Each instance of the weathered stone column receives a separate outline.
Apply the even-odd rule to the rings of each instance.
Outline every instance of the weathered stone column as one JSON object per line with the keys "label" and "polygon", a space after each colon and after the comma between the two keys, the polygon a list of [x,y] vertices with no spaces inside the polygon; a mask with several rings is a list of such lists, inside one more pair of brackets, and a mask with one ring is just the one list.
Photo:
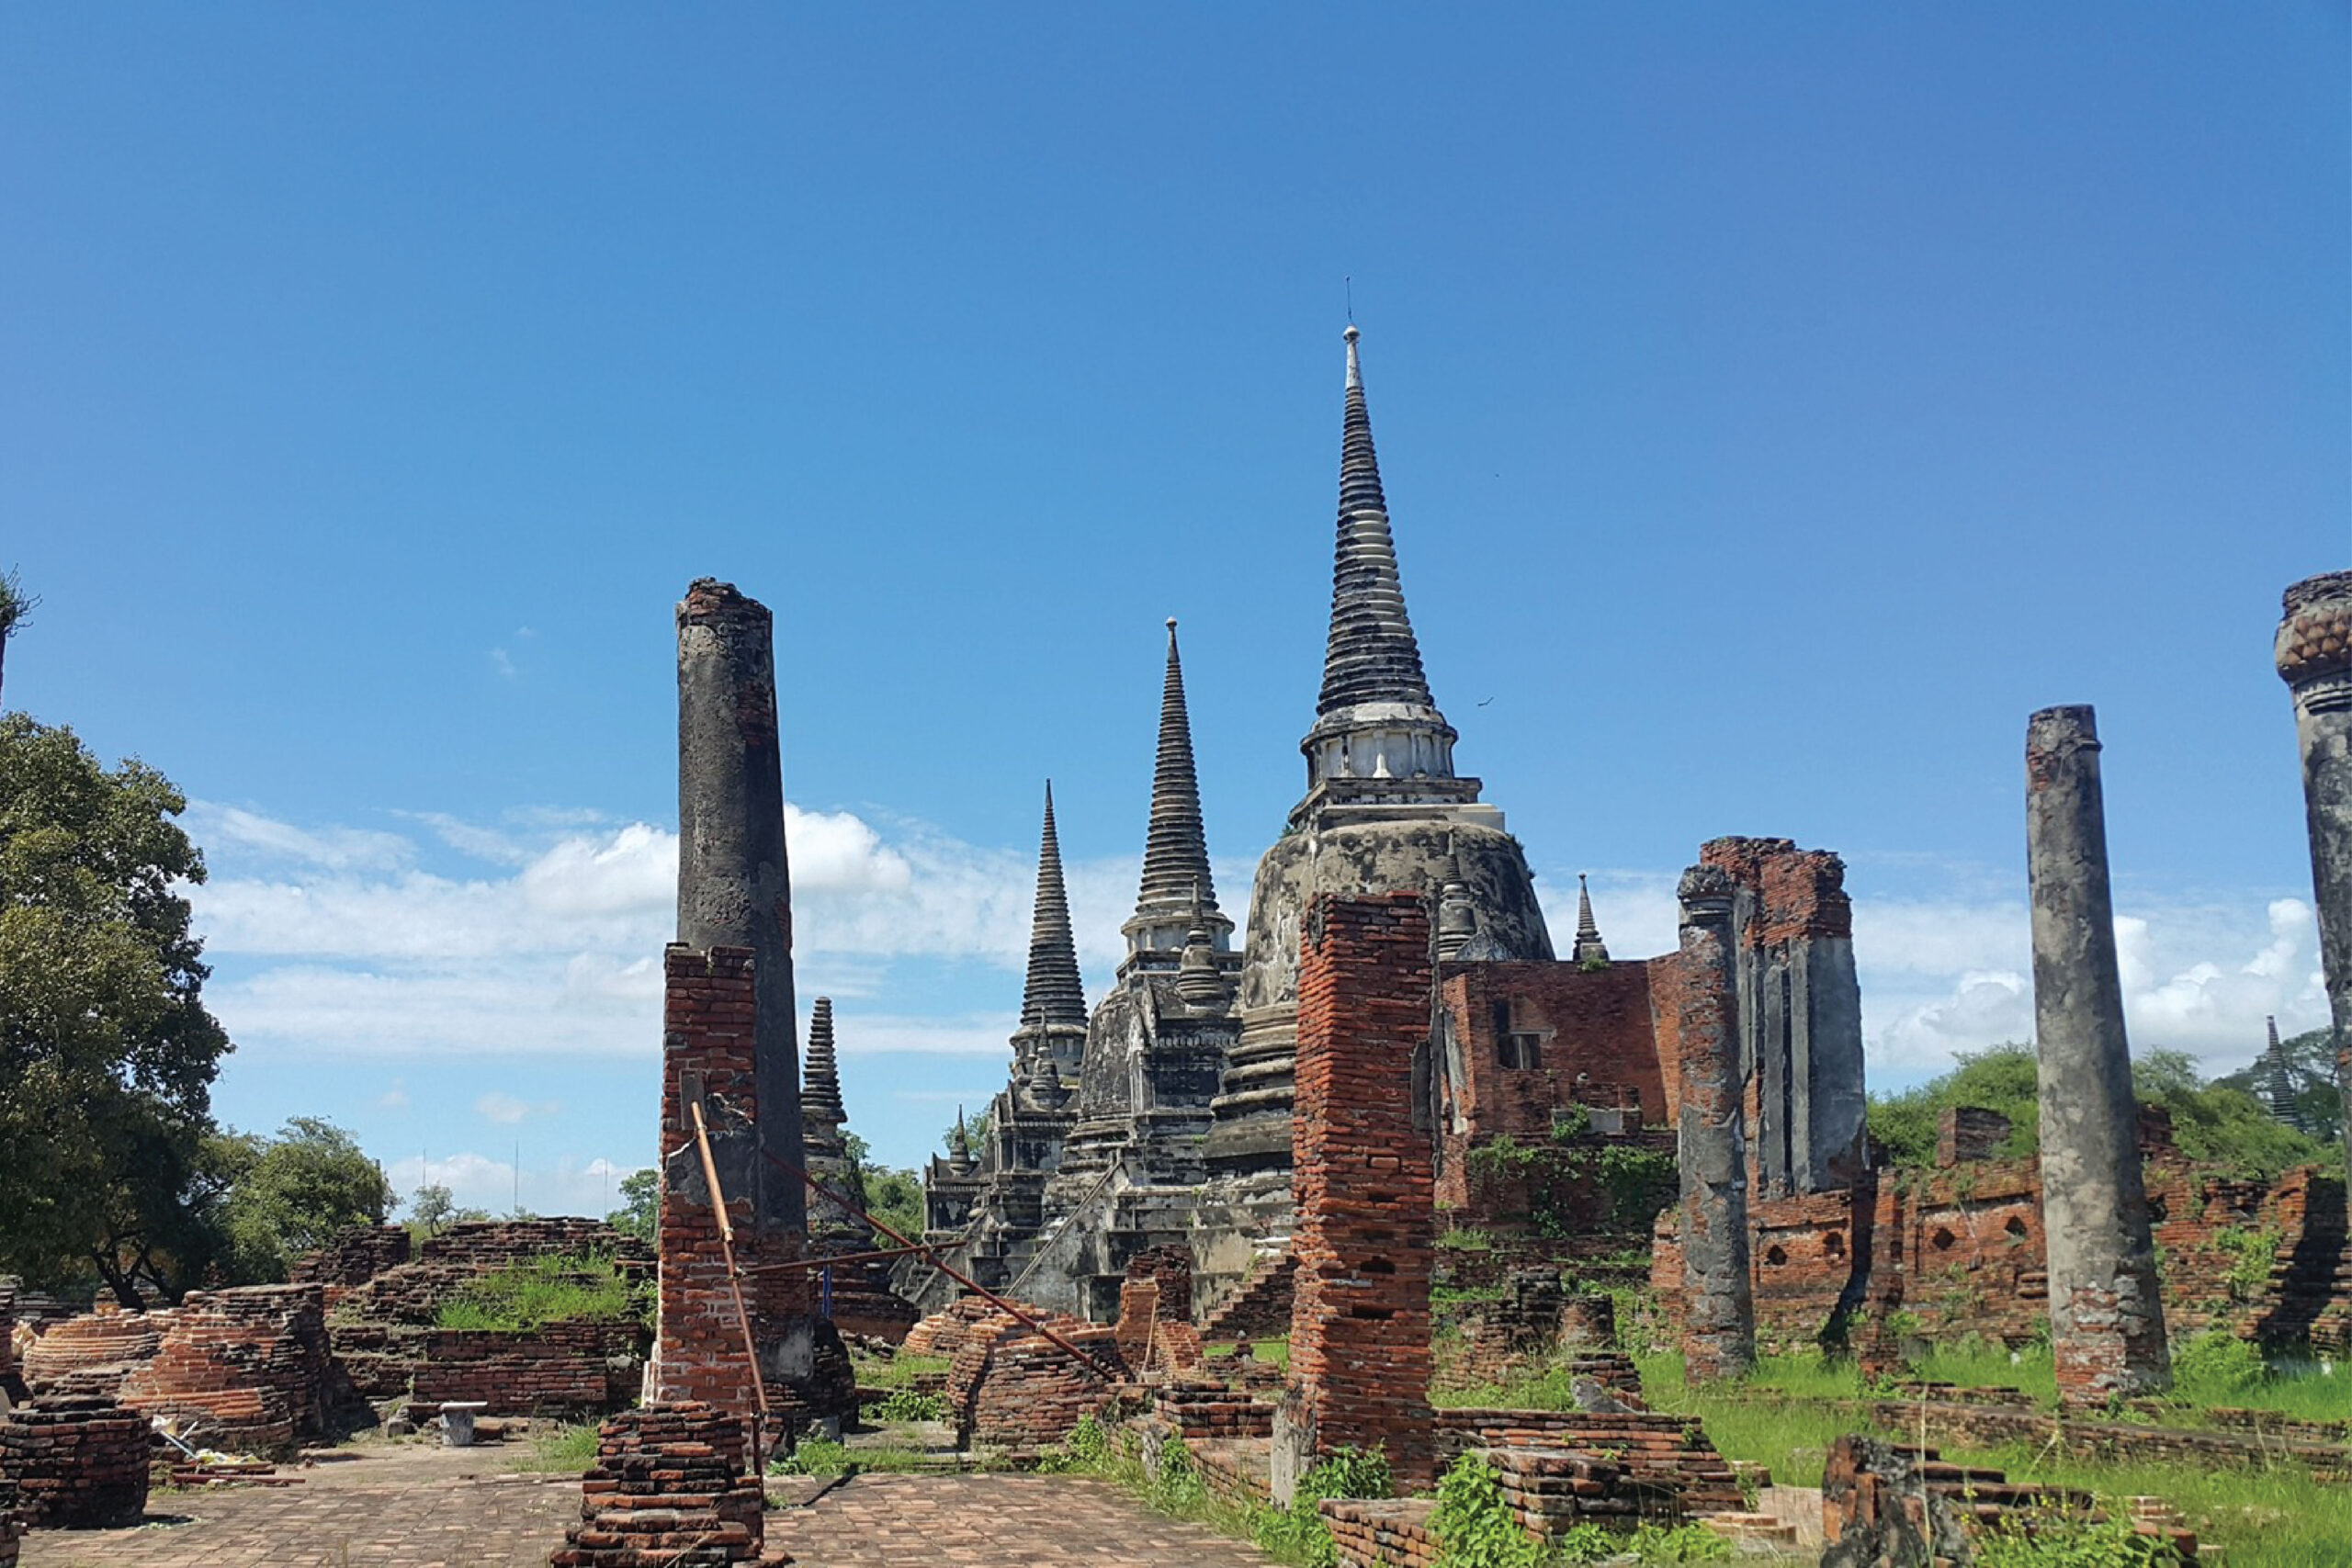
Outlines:
{"label": "weathered stone column", "polygon": [[2171,1377],[2144,1188],[2115,943],[2095,716],[2090,705],[2042,709],[2030,718],[2026,749],[2029,859],[2038,1062],[2040,1138],[2051,1322],[2061,1397],[2092,1404],[2163,1388]]}
{"label": "weathered stone column", "polygon": [[[729,584],[705,578],[694,581],[676,611],[678,643],[680,846],[676,942],[697,951],[723,946],[751,949],[756,987],[755,1049],[760,1149],[797,1164],[803,1153],[791,952],[791,918],[770,611]],[[764,1158],[754,1160],[754,1224],[761,1233],[806,1231],[806,1192],[797,1179]]]}
{"label": "weathered stone column", "polygon": [[[2301,759],[2324,970],[2333,1012],[2337,1082],[2348,1119],[2352,1123],[2352,572],[2335,572],[2308,579],[2287,589],[2275,649],[2277,669],[2292,691]],[[2347,1180],[2352,1182],[2352,1144],[2347,1145]]]}
{"label": "weathered stone column", "polygon": [[1702,863],[1688,870],[1680,882],[1680,944],[1671,980],[1679,1073],[1678,1147],[1681,1184],[1679,1226],[1685,1274],[1683,1341],[1687,1380],[1696,1382],[1742,1375],[1754,1366],[1755,1344],[1748,1236],[1733,910],[1736,885],[1721,868]]}

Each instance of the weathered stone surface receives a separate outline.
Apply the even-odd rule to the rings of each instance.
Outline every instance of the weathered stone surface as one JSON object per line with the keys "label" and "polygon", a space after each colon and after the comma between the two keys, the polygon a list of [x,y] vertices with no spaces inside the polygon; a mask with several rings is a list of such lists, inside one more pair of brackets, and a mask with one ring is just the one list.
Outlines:
{"label": "weathered stone surface", "polygon": [[1741,1376],[1754,1364],[1755,1349],[1747,1211],[1747,1170],[1737,1036],[1739,1013],[1733,924],[1734,883],[1728,873],[1703,863],[1686,872],[1679,887],[1681,943],[1673,983],[1679,1060],[1678,1152],[1681,1180],[1679,1235],[1685,1277],[1683,1336],[1687,1376],[1695,1382]]}
{"label": "weathered stone surface", "polygon": [[[2275,646],[2276,669],[2292,691],[2303,776],[2323,962],[2335,1032],[2337,1079],[2348,1125],[2352,1125],[2352,572],[2334,572],[2308,579],[2287,589]],[[2352,1181],[2352,1145],[2347,1145],[2347,1181]]]}
{"label": "weathered stone surface", "polygon": [[45,1394],[0,1418],[0,1478],[15,1484],[15,1517],[25,1529],[108,1529],[138,1523],[143,1515],[149,1486],[150,1433],[146,1417],[101,1395]]}
{"label": "weathered stone surface", "polygon": [[677,606],[680,847],[676,941],[692,949],[748,948],[756,959],[757,1001],[752,1042],[764,1117],[720,1178],[729,1190],[752,1193],[755,1229],[806,1233],[805,1190],[796,1177],[757,1156],[763,1148],[797,1163],[802,1145],[792,966],[792,932],[771,614],[731,584],[699,578]]}
{"label": "weathered stone surface", "polygon": [[2161,1388],[2169,1382],[2169,1363],[2143,1180],[2115,943],[2094,712],[2086,705],[2041,709],[2029,721],[2026,756],[2029,855],[2038,1055],[2041,1164],[2053,1350],[2063,1395],[2097,1402]]}

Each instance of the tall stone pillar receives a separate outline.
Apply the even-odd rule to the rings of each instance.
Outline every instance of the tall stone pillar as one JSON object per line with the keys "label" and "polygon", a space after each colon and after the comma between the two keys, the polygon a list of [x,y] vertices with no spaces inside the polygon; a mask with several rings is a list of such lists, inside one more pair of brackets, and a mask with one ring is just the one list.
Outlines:
{"label": "tall stone pillar", "polygon": [[[2324,969],[2333,1013],[2337,1081],[2348,1124],[2352,1124],[2352,572],[2334,572],[2308,579],[2287,589],[2275,649],[2277,669],[2292,692],[2301,758]],[[2347,1144],[2347,1180],[2352,1182],[2352,1144]]]}
{"label": "tall stone pillar", "polygon": [[1685,1274],[1684,1345],[1687,1380],[1696,1382],[1742,1375],[1752,1368],[1756,1354],[1747,1210],[1747,1165],[1738,1039],[1737,980],[1734,925],[1735,882],[1724,870],[1702,863],[1687,871],[1679,885],[1680,943],[1672,976],[1679,1072],[1678,1148],[1681,1184],[1679,1227]]}
{"label": "tall stone pillar", "polygon": [[2029,720],[2026,754],[2029,861],[2037,1037],[2041,1159],[2052,1342],[2061,1396],[2094,1404],[2163,1388],[2171,1377],[2143,1179],[2115,942],[2094,711],[2088,705],[2041,709]]}
{"label": "tall stone pillar", "polygon": [[[754,1039],[762,1150],[797,1164],[803,1154],[791,953],[791,916],[770,611],[732,586],[707,578],[695,581],[676,610],[678,645],[680,833],[677,942],[700,951],[724,945],[752,950],[756,987]],[[760,1158],[754,1191],[755,1225],[762,1233],[807,1231],[806,1194],[797,1177]]]}

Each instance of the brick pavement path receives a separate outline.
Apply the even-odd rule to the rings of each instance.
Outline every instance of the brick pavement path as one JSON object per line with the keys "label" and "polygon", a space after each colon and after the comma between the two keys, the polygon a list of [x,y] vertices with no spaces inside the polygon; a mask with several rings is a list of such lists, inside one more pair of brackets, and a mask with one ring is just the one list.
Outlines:
{"label": "brick pavement path", "polygon": [[566,1523],[578,1517],[580,1494],[577,1475],[518,1476],[494,1473],[514,1460],[492,1450],[473,1451],[372,1445],[309,1469],[282,1472],[306,1477],[301,1486],[152,1493],[146,1526],[120,1531],[34,1531],[22,1540],[21,1568],[543,1568]]}
{"label": "brick pavement path", "polygon": [[[498,1450],[470,1453],[414,1446],[368,1445],[311,1468],[283,1472],[306,1477],[301,1486],[153,1493],[147,1526],[119,1531],[39,1531],[24,1538],[20,1568],[541,1568],[579,1511],[578,1477],[498,1474]],[[775,1507],[767,1517],[767,1542],[811,1568],[1262,1568],[1271,1560],[1209,1529],[1151,1514],[1109,1483],[1089,1478],[1008,1474],[934,1475],[876,1474],[835,1483],[775,1479],[770,1495],[779,1505],[814,1495],[812,1505]]]}
{"label": "brick pavement path", "polygon": [[1262,1568],[1272,1560],[1207,1529],[1151,1514],[1108,1483],[1088,1478],[1006,1474],[940,1476],[877,1474],[858,1476],[820,1495],[812,1506],[772,1511],[767,1517],[766,1544],[784,1547],[808,1568]]}

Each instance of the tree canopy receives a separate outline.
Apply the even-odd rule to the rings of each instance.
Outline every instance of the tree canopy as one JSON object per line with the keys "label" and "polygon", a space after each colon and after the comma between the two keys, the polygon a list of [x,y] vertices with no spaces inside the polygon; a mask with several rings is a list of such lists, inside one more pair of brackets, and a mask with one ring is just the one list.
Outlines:
{"label": "tree canopy", "polygon": [[389,1182],[347,1131],[320,1117],[296,1117],[288,1122],[276,1140],[226,1134],[220,1139],[241,1152],[220,1213],[228,1245],[228,1270],[242,1280],[282,1281],[294,1260],[325,1245],[337,1232],[355,1225],[384,1224],[393,1200]]}
{"label": "tree canopy", "polygon": [[179,886],[204,880],[203,859],[175,821],[187,802],[162,774],[134,760],[106,769],[68,728],[42,726],[19,714],[0,716],[0,1265],[41,1283],[97,1275],[126,1303],[150,1290],[175,1298],[218,1259],[219,1234],[203,1221],[226,1190],[209,1135],[209,1087],[232,1043],[200,1000],[207,970]]}
{"label": "tree canopy", "polygon": [[[2184,1156],[2256,1177],[2274,1177],[2295,1164],[2328,1158],[2327,1145],[2274,1119],[2264,1105],[2232,1077],[2208,1083],[2187,1053],[2155,1048],[2133,1060],[2134,1094],[2143,1103],[2162,1105],[2171,1112],[2176,1141]],[[1934,1164],[1939,1118],[1947,1107],[1972,1106],[1998,1111],[2009,1119],[2012,1132],[1996,1154],[2004,1159],[2028,1156],[2038,1149],[2037,1063],[2033,1046],[2012,1043],[1958,1054],[1955,1068],[1921,1086],[1892,1095],[1872,1095],[1869,1110],[1869,1134],[1883,1158],[1899,1167]]]}

